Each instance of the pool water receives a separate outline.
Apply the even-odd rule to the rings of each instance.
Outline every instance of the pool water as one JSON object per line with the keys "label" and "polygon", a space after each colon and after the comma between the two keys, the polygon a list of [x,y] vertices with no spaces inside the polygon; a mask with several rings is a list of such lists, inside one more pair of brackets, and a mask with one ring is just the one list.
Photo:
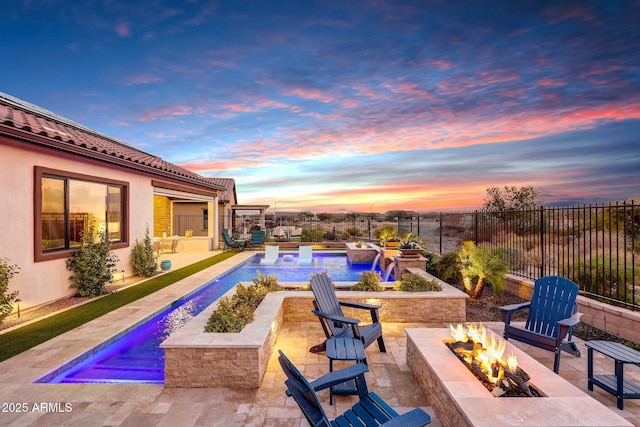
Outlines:
{"label": "pool water", "polygon": [[132,327],[111,340],[71,361],[36,381],[38,383],[164,383],[164,350],[159,346],[173,332],[188,322],[239,282],[249,282],[256,277],[258,269],[265,275],[275,274],[279,282],[308,282],[312,274],[327,271],[334,281],[357,281],[362,272],[371,270],[371,264],[351,264],[345,254],[313,254],[313,265],[297,266],[296,260],[283,260],[282,255],[274,265],[259,265],[261,255],[254,256],[237,267],[207,283],[191,294],[176,301],[169,307],[153,315],[148,319]]}

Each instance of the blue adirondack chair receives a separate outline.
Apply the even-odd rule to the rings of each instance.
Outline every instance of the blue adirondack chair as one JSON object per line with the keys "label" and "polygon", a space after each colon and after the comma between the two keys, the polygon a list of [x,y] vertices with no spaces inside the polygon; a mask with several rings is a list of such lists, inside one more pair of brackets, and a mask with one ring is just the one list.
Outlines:
{"label": "blue adirondack chair", "polygon": [[[561,351],[563,350],[577,357],[581,355],[575,343],[571,341],[572,327],[579,323],[582,313],[577,313],[576,299],[579,289],[578,285],[568,279],[557,276],[548,276],[535,280],[532,301],[500,307],[502,320],[505,324],[504,331],[504,338],[517,340],[555,353],[554,372],[558,374],[559,368]],[[529,309],[524,328],[514,326],[510,324],[513,313],[525,309]],[[568,335],[568,340],[564,340]]]}
{"label": "blue adirondack chair", "polygon": [[[377,305],[343,301],[337,300],[332,281],[327,274],[322,273],[313,275],[310,283],[315,299],[313,303],[315,308],[312,312],[319,318],[327,339],[334,337],[342,337],[357,338],[362,340],[365,348],[375,341],[377,341],[380,352],[387,352],[382,335],[382,328],[379,318],[378,311],[381,307]],[[342,306],[360,309],[369,310],[371,318],[371,324],[360,326],[360,320],[351,318],[345,317],[342,310]],[[312,347],[310,351],[316,353],[326,350],[326,342]]]}
{"label": "blue adirondack chair", "polygon": [[226,247],[230,249],[243,249],[245,244],[244,242],[239,242],[233,241],[229,235],[228,230],[229,229],[223,229],[222,235],[223,235],[224,242]]}
{"label": "blue adirondack chair", "polygon": [[[431,422],[431,417],[421,409],[417,408],[404,414],[400,415],[376,394],[368,391],[364,375],[369,370],[366,365],[359,363],[337,371],[331,372],[310,383],[291,362],[281,350],[279,350],[279,362],[286,376],[287,395],[293,397],[302,411],[311,426],[319,427],[350,426],[380,426],[390,427],[394,426],[413,427],[425,426]],[[315,392],[352,380],[358,385],[359,402],[332,421],[329,420]]]}

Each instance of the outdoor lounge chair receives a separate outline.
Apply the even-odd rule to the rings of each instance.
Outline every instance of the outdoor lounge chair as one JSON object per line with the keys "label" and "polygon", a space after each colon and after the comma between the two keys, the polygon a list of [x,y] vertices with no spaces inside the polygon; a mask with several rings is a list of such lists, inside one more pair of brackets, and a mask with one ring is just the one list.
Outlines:
{"label": "outdoor lounge chair", "polygon": [[[425,426],[431,422],[431,417],[421,409],[417,408],[401,416],[376,394],[368,391],[364,375],[369,370],[366,365],[359,363],[337,371],[331,372],[310,383],[291,362],[280,349],[278,360],[286,376],[287,395],[292,396],[302,411],[310,425],[320,427],[345,426],[390,426],[418,427]],[[329,420],[315,392],[352,380],[356,381],[359,397],[359,401],[344,413],[332,421]]]}
{"label": "outdoor lounge chair", "polygon": [[264,247],[265,243],[265,235],[266,235],[265,231],[261,230],[253,230],[251,233],[251,238],[249,242],[248,241],[248,246],[253,249],[253,248],[257,247],[261,248]]}
{"label": "outdoor lounge chair", "polygon": [[276,261],[279,255],[279,246],[266,246],[265,250],[265,254],[264,258],[260,260],[260,264],[266,265],[270,265],[275,264]]}
{"label": "outdoor lounge chair", "polygon": [[313,250],[312,246],[300,246],[299,249],[299,253],[297,263],[299,265],[309,265],[313,263],[312,256]]}
{"label": "outdoor lounge chair", "polygon": [[223,234],[224,243],[227,249],[243,249],[246,242],[242,241],[233,241],[229,235],[228,230],[229,229],[223,229],[222,236]]}
{"label": "outdoor lounge chair", "polygon": [[[362,303],[339,301],[336,296],[332,281],[327,274],[322,273],[313,275],[310,283],[315,299],[313,303],[315,308],[312,312],[318,316],[327,339],[334,337],[348,337],[361,339],[365,348],[375,341],[377,341],[380,352],[386,352],[382,334],[382,329],[378,313],[380,306]],[[372,323],[364,326],[359,325],[361,320],[345,317],[342,310],[341,306],[359,309],[369,310],[371,317]],[[326,341],[321,344],[314,346],[309,351],[316,353],[326,350]]]}
{"label": "outdoor lounge chair", "polygon": [[[579,323],[582,313],[577,313],[576,297],[579,289],[578,285],[566,278],[555,276],[548,276],[535,280],[534,290],[531,302],[500,307],[502,320],[505,324],[504,331],[504,339],[511,338],[555,353],[554,366],[554,372],[558,374],[559,368],[561,351],[563,350],[577,357],[581,355],[575,343],[571,341],[572,327]],[[510,322],[513,312],[529,308],[528,314],[524,328],[512,326]],[[569,339],[564,341],[568,334]]]}

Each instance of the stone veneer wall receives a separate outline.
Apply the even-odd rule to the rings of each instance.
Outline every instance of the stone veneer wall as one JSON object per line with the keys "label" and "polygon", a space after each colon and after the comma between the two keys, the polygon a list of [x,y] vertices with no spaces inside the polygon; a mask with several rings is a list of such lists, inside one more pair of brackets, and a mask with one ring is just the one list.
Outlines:
{"label": "stone veneer wall", "polygon": [[[640,342],[640,313],[623,308],[614,306],[604,303],[579,295],[577,299],[578,307],[578,312],[584,313],[581,320],[584,323],[592,326],[619,337],[636,343]],[[505,290],[522,298],[529,300],[533,293],[533,281],[520,277],[508,275],[506,283]]]}
{"label": "stone veneer wall", "polygon": [[[213,304],[164,341],[161,345],[165,350],[165,387],[198,388],[229,386],[244,388],[258,388],[262,380],[276,340],[283,323],[283,299],[287,291],[268,294],[255,312],[255,320],[239,333],[204,333],[204,327],[213,310],[217,307],[217,303]],[[228,296],[235,292],[234,288],[224,295]]]}
{"label": "stone veneer wall", "polygon": [[[312,291],[284,291],[269,293],[255,312],[255,320],[239,333],[205,333],[204,328],[211,313],[217,306],[216,302],[177,331],[161,344],[165,351],[165,387],[201,387],[229,386],[245,388],[256,388],[260,385],[282,324],[289,321],[319,321],[311,312],[313,297]],[[443,291],[414,293],[388,291],[376,293],[366,292],[337,291],[339,299],[383,305],[380,311],[381,320],[390,322],[431,324],[438,327],[446,326],[450,323],[458,323],[466,321],[466,294],[443,282]],[[361,318],[365,322],[372,321],[367,310],[345,310],[345,315]],[[236,292],[234,287],[224,295],[229,296]]]}
{"label": "stone veneer wall", "polygon": [[426,361],[412,337],[407,335],[406,358],[407,364],[411,369],[418,384],[437,416],[442,426],[473,427],[468,418],[452,403],[453,398],[445,386],[437,377],[433,369],[429,367]]}

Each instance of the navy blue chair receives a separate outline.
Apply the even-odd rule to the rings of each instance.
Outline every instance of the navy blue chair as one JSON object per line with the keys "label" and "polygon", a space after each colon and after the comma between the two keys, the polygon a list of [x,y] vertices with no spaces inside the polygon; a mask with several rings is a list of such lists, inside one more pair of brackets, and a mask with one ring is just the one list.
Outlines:
{"label": "navy blue chair", "polygon": [[[327,339],[340,337],[355,338],[362,340],[365,348],[376,341],[381,352],[387,352],[382,335],[382,326],[379,320],[378,310],[382,307],[375,305],[355,302],[339,301],[336,296],[332,281],[326,273],[313,275],[310,283],[315,299],[313,303],[315,308],[312,312],[319,318]],[[359,325],[361,320],[345,317],[342,310],[342,306],[370,311],[371,323],[366,325]],[[322,344],[313,347],[309,350],[315,353],[326,350],[326,341]]]}
{"label": "navy blue chair", "polygon": [[[368,370],[368,366],[360,363],[327,374],[312,382],[308,381],[284,354],[280,349],[278,360],[286,376],[287,395],[293,397],[311,426],[318,427],[358,426],[365,427],[381,426],[390,427],[396,426],[409,427],[421,427],[431,423],[431,417],[421,409],[417,408],[404,414],[400,415],[376,394],[368,391],[364,375]],[[356,382],[358,389],[359,401],[344,413],[333,420],[329,420],[315,392],[352,380]]]}
{"label": "navy blue chair", "polygon": [[[579,289],[578,285],[568,279],[557,276],[548,276],[535,280],[532,301],[500,307],[502,320],[505,324],[504,331],[504,338],[517,340],[555,353],[554,366],[554,372],[558,374],[560,361],[561,351],[565,351],[577,357],[581,355],[575,343],[571,342],[572,328],[579,323],[582,313],[577,313],[576,299]],[[518,327],[511,325],[512,314],[525,309],[529,310],[524,327]],[[568,340],[564,339],[568,336]]]}

